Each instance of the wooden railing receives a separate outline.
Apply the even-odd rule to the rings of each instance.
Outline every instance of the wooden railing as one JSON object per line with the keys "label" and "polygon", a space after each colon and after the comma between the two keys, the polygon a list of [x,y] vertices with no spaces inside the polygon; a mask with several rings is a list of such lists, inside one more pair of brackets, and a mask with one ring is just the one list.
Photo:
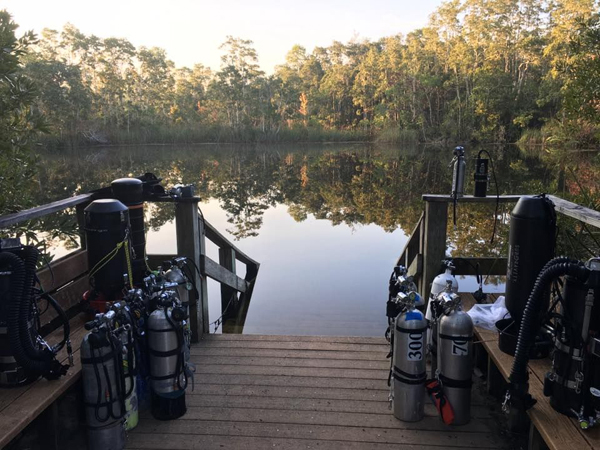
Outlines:
{"label": "wooden railing", "polygon": [[[453,202],[453,198],[446,195],[438,195],[426,194],[421,197],[425,203],[424,211],[409,238],[397,261],[397,265],[402,265],[407,267],[409,275],[413,276],[420,292],[428,298],[431,283],[440,270],[442,260],[446,258],[447,243],[448,205]],[[491,275],[506,275],[507,265],[507,257],[496,258],[466,257],[454,258],[455,275],[476,275],[474,267],[478,264],[480,272]],[[556,212],[581,221],[592,226],[600,228],[600,212],[573,203],[555,196],[549,195],[550,200],[554,203]],[[465,204],[481,203],[488,204],[494,204],[497,200],[496,196],[481,197],[465,196],[458,199],[458,203]],[[500,203],[516,203],[522,195],[503,195],[498,198]]]}
{"label": "wooden railing", "polygon": [[[190,258],[198,269],[194,274],[199,299],[190,291],[190,323],[192,331],[192,339],[195,343],[206,333],[210,332],[209,325],[207,276],[220,283],[223,320],[229,320],[227,331],[240,331],[243,327],[260,265],[235,246],[204,219],[198,207],[199,198],[163,199],[156,201],[175,203],[177,254]],[[56,292],[57,297],[64,309],[76,309],[82,294],[89,286],[87,279],[87,259],[85,247],[83,211],[90,202],[96,199],[110,197],[110,190],[102,189],[92,193],[80,195],[16,213],[0,217],[0,230],[29,220],[38,219],[53,213],[75,207],[81,241],[81,249],[51,263],[52,270],[47,269],[40,271],[39,276],[46,287],[55,277],[52,292]],[[206,256],[206,238],[215,243],[219,249],[219,264]],[[155,255],[149,254],[148,261],[150,266],[155,267],[176,255]],[[246,272],[243,279],[236,274],[236,260],[246,265]]]}
{"label": "wooden railing", "polygon": [[[181,256],[186,256],[194,261],[202,274],[196,281],[200,299],[196,308],[190,308],[190,315],[198,324],[197,334],[209,333],[207,276],[220,283],[221,297],[221,313],[225,332],[239,332],[243,329],[252,293],[257,276],[260,264],[245,254],[225,237],[203,217],[195,203],[181,202],[176,205],[177,254]],[[219,263],[206,256],[206,238],[214,243],[219,249]],[[160,265],[164,261],[170,259],[176,255],[148,255],[149,265],[154,266]],[[246,272],[243,279],[237,275],[236,266],[236,260],[244,263],[246,267]],[[192,332],[194,338],[194,328]]]}

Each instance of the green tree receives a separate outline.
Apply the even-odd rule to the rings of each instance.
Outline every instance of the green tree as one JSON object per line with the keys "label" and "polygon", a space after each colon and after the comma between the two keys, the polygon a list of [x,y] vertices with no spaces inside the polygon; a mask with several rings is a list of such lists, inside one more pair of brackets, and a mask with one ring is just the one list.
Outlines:
{"label": "green tree", "polygon": [[22,60],[28,50],[37,40],[31,31],[18,38],[15,33],[17,26],[7,11],[1,10],[0,15],[0,68],[0,190],[3,194],[0,198],[0,215],[23,209],[30,205],[31,185],[35,169],[30,149],[40,131],[44,131],[45,127],[42,117],[34,106],[37,99],[37,91],[32,81],[22,73]]}

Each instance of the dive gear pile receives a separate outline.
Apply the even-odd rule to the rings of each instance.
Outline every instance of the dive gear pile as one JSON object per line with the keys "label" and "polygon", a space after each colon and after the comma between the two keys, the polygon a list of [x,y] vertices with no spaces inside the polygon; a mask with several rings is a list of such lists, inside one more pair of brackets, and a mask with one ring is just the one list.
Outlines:
{"label": "dive gear pile", "polygon": [[[40,252],[33,246],[21,245],[19,239],[0,239],[0,386],[15,386],[31,382],[42,376],[50,380],[54,380],[67,373],[70,364],[62,364],[55,355],[66,345],[70,363],[72,363],[69,322],[68,317],[53,298],[42,290],[41,286],[37,287],[36,267]],[[45,300],[56,312],[62,322],[64,338],[57,344],[51,347],[38,333],[40,324],[38,304],[39,300]]]}
{"label": "dive gear pile", "polygon": [[[544,395],[550,397],[550,404],[558,412],[576,418],[583,430],[596,425],[600,418],[600,305],[597,300],[600,293],[600,258],[593,258],[585,263],[565,257],[558,257],[547,263],[539,274],[525,306],[521,321],[517,346],[509,381],[509,389],[506,394],[504,408],[513,418],[535,405],[536,401],[529,393],[527,366],[536,335],[549,315],[552,326],[553,346],[551,371],[546,374],[544,385]],[[548,310],[547,293],[564,276],[562,291],[555,289],[554,297],[557,308]]]}
{"label": "dive gear pile", "polygon": [[[176,257],[154,271],[149,271],[145,251],[145,229],[143,219],[143,201],[148,189],[147,183],[139,179],[118,179],[112,183],[112,193],[126,204],[114,199],[95,200],[85,210],[85,227],[91,290],[84,294],[84,300],[96,317],[85,325],[89,332],[84,339],[81,352],[83,371],[83,380],[90,449],[122,449],[125,444],[125,431],[135,428],[139,420],[138,405],[150,398],[152,415],[158,420],[172,420],[186,414],[185,392],[189,381],[193,381],[193,365],[189,362],[191,334],[188,319],[188,291],[196,291],[191,263],[186,257]],[[157,179],[150,177],[152,192],[158,191]]]}
{"label": "dive gear pile", "polygon": [[[423,306],[421,298],[415,291],[416,287],[411,277],[407,277],[406,270],[402,265],[395,267],[390,279],[387,313],[389,326],[386,335],[390,343],[392,361],[388,383],[394,416],[400,420],[412,422],[423,419],[425,393],[429,395],[445,424],[463,425],[470,421],[471,376],[473,368],[473,324],[469,315],[462,311],[457,282],[452,273],[453,266],[451,261],[445,261],[445,272],[437,276],[432,285],[426,316],[416,309],[417,305]],[[431,378],[427,380],[426,358],[430,354],[432,366]]]}

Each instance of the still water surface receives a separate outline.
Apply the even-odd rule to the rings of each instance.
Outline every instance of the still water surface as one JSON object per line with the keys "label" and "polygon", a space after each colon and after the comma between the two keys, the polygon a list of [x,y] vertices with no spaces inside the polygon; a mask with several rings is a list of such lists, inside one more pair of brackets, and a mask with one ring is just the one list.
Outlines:
{"label": "still water surface", "polygon": [[[362,145],[281,146],[256,147],[224,146],[167,147],[163,146],[98,148],[76,152],[44,154],[39,203],[58,199],[107,185],[115,178],[152,172],[164,178],[164,184],[193,183],[203,200],[200,206],[206,219],[261,265],[243,333],[381,336],[386,328],[385,307],[389,274],[422,210],[421,193],[448,193],[450,186],[450,153],[447,149],[376,147]],[[465,256],[492,256],[504,252],[507,226],[501,222],[495,246],[488,245],[493,217],[490,207],[460,209],[458,228],[449,228],[450,254]],[[516,149],[500,149],[495,152],[497,170],[501,175],[501,192],[532,192],[550,182],[551,173],[538,163],[520,159]],[[175,253],[175,235],[172,206],[162,204],[149,207],[148,253]],[[217,283],[209,282],[209,309],[211,322],[220,315],[220,295]],[[59,232],[52,241],[52,251],[59,256],[72,247]],[[485,288],[488,293],[502,291],[501,279],[489,278]],[[459,280],[463,291],[475,291],[476,282],[470,278]],[[217,248],[209,245],[208,255],[218,261]],[[56,219],[55,228],[62,228],[63,217]],[[505,222],[510,205],[501,210]],[[523,166],[514,168],[515,157]]]}

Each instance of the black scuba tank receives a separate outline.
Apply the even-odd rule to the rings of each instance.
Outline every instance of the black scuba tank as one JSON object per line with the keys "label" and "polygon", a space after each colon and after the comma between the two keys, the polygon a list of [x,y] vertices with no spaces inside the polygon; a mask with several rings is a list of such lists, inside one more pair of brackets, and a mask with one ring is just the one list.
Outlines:
{"label": "black scuba tank", "polygon": [[144,191],[143,182],[136,178],[120,178],[111,183],[112,190],[114,197],[128,207],[131,230],[131,238],[133,254],[132,267],[134,284],[141,285],[146,272],[145,249],[146,243],[144,217]]}
{"label": "black scuba tank", "polygon": [[[90,270],[90,282],[95,291],[103,294],[105,301],[114,301],[124,288],[124,274],[128,274],[127,253],[131,251],[130,234],[129,209],[119,201],[114,199],[102,199],[94,201],[84,209],[85,217],[85,228],[88,262],[88,266]],[[127,238],[130,244],[118,246]]]}
{"label": "black scuba tank", "polygon": [[[522,196],[511,213],[509,240],[509,250],[506,289],[506,306],[515,322],[520,323],[529,296],[539,273],[544,266],[554,255],[556,236],[556,215],[553,203],[543,194],[538,196]],[[549,296],[547,294],[542,308],[543,314],[548,308]]]}

